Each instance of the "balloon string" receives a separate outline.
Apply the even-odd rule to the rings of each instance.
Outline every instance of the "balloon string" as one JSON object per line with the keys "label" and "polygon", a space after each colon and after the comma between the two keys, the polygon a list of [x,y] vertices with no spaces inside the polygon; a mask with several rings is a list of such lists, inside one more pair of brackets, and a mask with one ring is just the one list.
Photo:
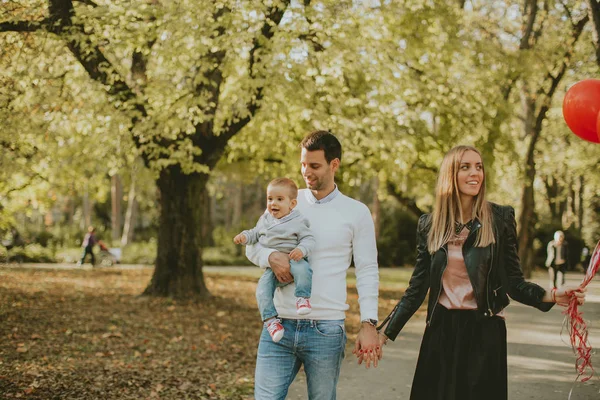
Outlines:
{"label": "balloon string", "polygon": [[[576,381],[581,377],[581,381],[585,382],[592,378],[595,372],[592,363],[592,347],[588,339],[588,329],[582,313],[578,308],[579,305],[575,293],[571,293],[568,305],[563,312],[566,316],[565,323],[569,333],[570,341],[573,350],[577,357],[575,364],[576,370],[578,374]],[[585,276],[580,287],[585,288],[590,282],[600,267],[600,240],[593,253]]]}

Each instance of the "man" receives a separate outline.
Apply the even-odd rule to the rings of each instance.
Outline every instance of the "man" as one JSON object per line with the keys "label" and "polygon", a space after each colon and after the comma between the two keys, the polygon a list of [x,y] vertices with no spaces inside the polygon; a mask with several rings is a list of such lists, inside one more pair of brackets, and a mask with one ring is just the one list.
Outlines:
{"label": "man", "polygon": [[277,343],[272,341],[267,330],[263,329],[259,344],[255,377],[255,398],[259,400],[284,399],[301,365],[303,365],[307,378],[309,400],[331,400],[336,398],[336,388],[346,342],[346,334],[344,324],[347,297],[346,276],[352,258],[355,264],[361,319],[361,327],[357,339],[354,352],[369,365],[372,361],[375,367],[380,355],[376,330],[379,280],[374,225],[369,209],[363,204],[342,194],[335,185],[334,178],[341,161],[341,145],[335,136],[325,131],[316,131],[306,136],[301,143],[301,172],[308,188],[299,191],[297,207],[308,220],[317,244],[309,259],[313,271],[310,319],[300,319],[296,312],[294,289],[290,272],[289,255],[256,245],[247,247],[247,256],[254,263],[264,268],[271,268],[280,283],[292,283],[276,291],[274,302],[285,331],[283,338]]}

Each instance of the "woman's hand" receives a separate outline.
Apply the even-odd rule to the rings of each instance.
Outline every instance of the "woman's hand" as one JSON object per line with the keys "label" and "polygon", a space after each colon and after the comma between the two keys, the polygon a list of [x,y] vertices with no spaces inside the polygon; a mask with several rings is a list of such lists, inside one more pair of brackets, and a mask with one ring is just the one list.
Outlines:
{"label": "woman's hand", "polygon": [[379,343],[378,333],[374,326],[366,323],[363,323],[357,337],[354,348],[352,352],[357,357],[359,365],[365,362],[366,368],[370,368],[372,362],[375,369],[382,357],[381,346],[378,345]]}
{"label": "woman's hand", "polygon": [[573,296],[577,299],[578,304],[580,305],[584,304],[587,288],[577,287],[564,287],[557,289],[553,289],[549,292],[550,296],[550,301],[562,306],[568,306]]}

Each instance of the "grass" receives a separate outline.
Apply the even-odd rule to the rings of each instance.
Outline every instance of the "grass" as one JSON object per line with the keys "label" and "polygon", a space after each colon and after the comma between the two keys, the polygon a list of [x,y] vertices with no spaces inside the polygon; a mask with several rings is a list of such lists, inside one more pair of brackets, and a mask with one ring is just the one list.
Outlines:
{"label": "grass", "polygon": [[[3,399],[25,398],[30,399],[248,399],[252,398],[254,365],[261,326],[254,295],[259,269],[249,269],[245,276],[233,269],[217,273],[207,269],[205,276],[207,285],[214,298],[201,303],[181,302],[163,298],[148,298],[139,296],[150,280],[153,269],[121,270],[109,268],[65,270],[61,269],[0,268],[0,391]],[[402,294],[402,288],[411,270],[382,270],[380,316],[386,316]],[[347,314],[348,344],[352,346],[359,327],[358,301],[353,279],[350,273],[348,296],[350,310]]]}

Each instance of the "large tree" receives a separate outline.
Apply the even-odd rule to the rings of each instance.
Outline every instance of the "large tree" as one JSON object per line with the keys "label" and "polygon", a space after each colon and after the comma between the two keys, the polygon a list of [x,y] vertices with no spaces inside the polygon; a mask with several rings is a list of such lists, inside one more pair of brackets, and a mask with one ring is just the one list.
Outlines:
{"label": "large tree", "polygon": [[158,237],[158,250],[155,272],[145,294],[183,297],[208,295],[201,272],[202,233],[205,188],[211,171],[224,152],[229,140],[246,126],[261,107],[264,92],[276,79],[280,65],[274,55],[285,55],[289,47],[286,38],[275,40],[290,1],[255,2],[219,1],[190,2],[186,1],[161,2],[153,1],[96,3],[91,0],[76,4],[71,0],[49,0],[46,9],[33,8],[40,2],[17,6],[3,14],[0,31],[23,33],[23,45],[27,46],[27,35],[32,32],[60,41],[71,54],[71,62],[77,62],[84,68],[89,77],[104,89],[106,101],[128,118],[132,137],[145,163],[156,171],[161,207]]}

